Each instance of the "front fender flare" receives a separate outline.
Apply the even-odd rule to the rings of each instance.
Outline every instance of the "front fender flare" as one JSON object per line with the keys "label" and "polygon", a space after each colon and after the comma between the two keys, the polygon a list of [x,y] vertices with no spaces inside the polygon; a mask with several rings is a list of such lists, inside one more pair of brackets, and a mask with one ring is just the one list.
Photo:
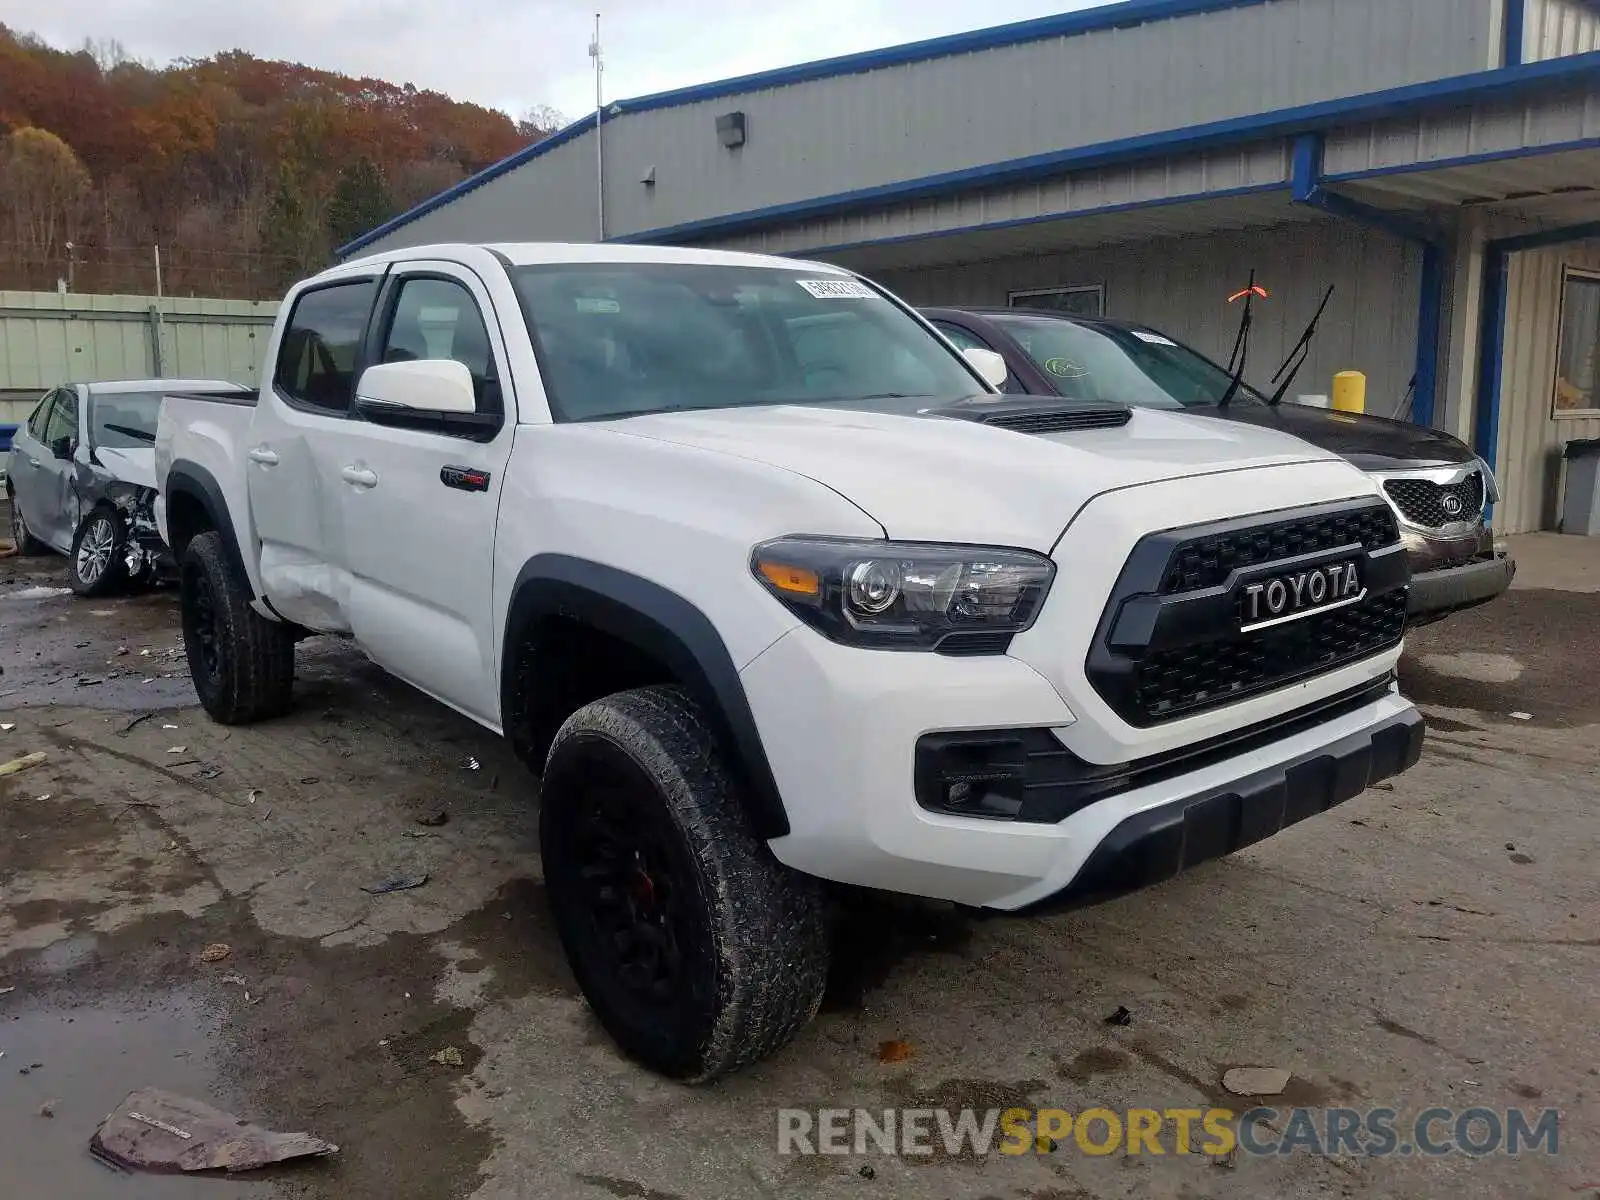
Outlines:
{"label": "front fender flare", "polygon": [[765,840],[785,836],[791,828],[736,666],[714,624],[696,605],[663,586],[616,568],[567,555],[543,554],[530,559],[519,572],[508,607],[501,671],[501,712],[508,717],[517,710],[516,652],[527,631],[542,617],[557,616],[580,623],[632,646],[665,666],[702,706],[716,729],[735,774],[744,786],[744,796],[756,833]]}

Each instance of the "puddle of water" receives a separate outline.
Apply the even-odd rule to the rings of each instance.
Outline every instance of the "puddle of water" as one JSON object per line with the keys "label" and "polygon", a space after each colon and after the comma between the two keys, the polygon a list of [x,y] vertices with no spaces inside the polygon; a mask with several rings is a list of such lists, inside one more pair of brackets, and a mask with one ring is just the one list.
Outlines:
{"label": "puddle of water", "polygon": [[[88,1143],[99,1123],[132,1089],[153,1085],[200,1098],[211,1098],[213,1023],[198,1004],[183,995],[167,996],[143,1006],[123,1002],[70,1008],[21,1006],[15,993],[0,1003],[0,1111],[0,1163],[5,1164],[5,1194],[18,1200],[103,1200],[166,1200],[210,1192],[234,1200],[263,1200],[284,1195],[275,1185],[239,1179],[118,1173],[98,1164],[88,1153]],[[53,1118],[40,1116],[40,1108],[53,1101]]]}

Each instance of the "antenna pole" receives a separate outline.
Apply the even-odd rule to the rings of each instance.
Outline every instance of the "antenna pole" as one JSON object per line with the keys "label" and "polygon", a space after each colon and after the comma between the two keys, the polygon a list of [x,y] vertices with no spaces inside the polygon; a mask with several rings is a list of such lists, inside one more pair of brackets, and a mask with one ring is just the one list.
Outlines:
{"label": "antenna pole", "polygon": [[600,26],[601,14],[595,13],[594,38],[589,47],[589,54],[594,63],[595,81],[595,132],[597,187],[597,209],[598,241],[604,241],[606,236],[604,181],[603,126],[603,99],[602,80],[603,66],[600,36]]}

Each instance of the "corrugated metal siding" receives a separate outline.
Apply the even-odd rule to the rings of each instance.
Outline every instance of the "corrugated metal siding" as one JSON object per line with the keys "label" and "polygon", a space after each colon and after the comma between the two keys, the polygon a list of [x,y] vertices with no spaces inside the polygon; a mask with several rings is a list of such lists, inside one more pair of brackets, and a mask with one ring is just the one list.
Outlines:
{"label": "corrugated metal siding", "polygon": [[1465,107],[1445,112],[1427,112],[1338,131],[1327,136],[1323,169],[1329,177],[1427,164],[1464,157],[1563,144],[1600,137],[1600,89],[1573,88],[1563,92]]}
{"label": "corrugated metal siding", "polygon": [[[950,56],[621,116],[605,125],[608,233],[615,236],[1032,155],[1455,75],[1491,66],[1494,0],[1275,0],[1269,3]],[[526,164],[374,243],[378,250],[470,235],[558,240],[593,237],[594,145],[588,134]],[[746,114],[748,143],[733,152],[719,145],[714,118],[736,109]],[[639,182],[653,167],[657,182],[649,188]]]}
{"label": "corrugated metal siding", "polygon": [[1526,61],[1538,61],[1600,50],[1600,12],[1592,5],[1574,0],[1527,0],[1524,57]]}
{"label": "corrugated metal siding", "polygon": [[1009,291],[1103,283],[1108,315],[1141,321],[1168,332],[1221,362],[1227,360],[1239,323],[1240,307],[1225,302],[1254,268],[1272,298],[1256,308],[1248,379],[1262,387],[1298,338],[1329,282],[1337,288],[1308,360],[1290,393],[1327,393],[1336,370],[1359,369],[1368,374],[1368,409],[1382,416],[1397,412],[1414,371],[1421,254],[1415,247],[1379,231],[1350,223],[1320,221],[1273,229],[1141,243],[1125,247],[902,272],[881,272],[881,281],[914,304],[1005,305]]}
{"label": "corrugated metal siding", "polygon": [[1561,452],[1565,441],[1600,437],[1600,418],[1553,418],[1552,405],[1560,314],[1560,291],[1563,266],[1600,270],[1600,241],[1513,254],[1508,269],[1507,317],[1502,379],[1497,474],[1504,497],[1495,517],[1497,532],[1507,534],[1555,528],[1563,483]]}
{"label": "corrugated metal siding", "polygon": [[[40,394],[59,383],[149,377],[155,374],[149,310],[158,304],[154,297],[110,296],[0,291],[0,391]],[[214,378],[254,384],[278,303],[169,297],[160,301],[161,374],[172,377]],[[16,420],[14,413],[31,409],[32,401],[8,400],[0,420]]]}
{"label": "corrugated metal siding", "polygon": [[1034,219],[1055,214],[1067,215],[1277,184],[1288,185],[1290,152],[1287,142],[1275,142],[1076,173],[1054,182],[990,189],[939,199],[865,210],[716,241],[718,247],[776,254],[802,253],[821,247],[836,247]]}
{"label": "corrugated metal siding", "polygon": [[[596,154],[592,137],[583,137],[558,147],[545,155],[397,229],[393,233],[362,248],[356,257],[409,246],[461,241],[480,242],[511,241],[592,242],[597,240]],[[608,215],[608,234],[623,232]],[[608,192],[615,192],[624,184],[608,179]],[[615,126],[607,124],[605,135],[609,146]],[[624,183],[642,188],[638,174]],[[607,172],[613,171],[608,152]]]}

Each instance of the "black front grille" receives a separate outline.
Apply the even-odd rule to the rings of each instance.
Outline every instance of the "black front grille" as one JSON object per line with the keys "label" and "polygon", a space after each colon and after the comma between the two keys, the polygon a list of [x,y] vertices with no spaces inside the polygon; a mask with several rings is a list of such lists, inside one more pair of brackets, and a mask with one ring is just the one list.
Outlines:
{"label": "black front grille", "polygon": [[1357,604],[1256,633],[1233,635],[1198,645],[1150,653],[1137,665],[1135,692],[1139,709],[1153,720],[1164,720],[1232,701],[1344,665],[1394,645],[1403,635],[1407,605],[1405,590],[1392,591]]}
{"label": "black front grille", "polygon": [[1391,509],[1375,505],[1313,517],[1288,520],[1196,537],[1183,543],[1173,554],[1160,587],[1163,594],[1178,594],[1219,586],[1237,569],[1347,546],[1361,546],[1370,552],[1398,542],[1398,528]]}
{"label": "black front grille", "polygon": [[[1127,723],[1141,728],[1224,705],[1339,668],[1395,647],[1405,631],[1409,570],[1392,508],[1375,498],[1364,503],[1320,506],[1271,517],[1233,521],[1149,535],[1136,546],[1108,603],[1085,668],[1095,689]],[[1275,580],[1308,586],[1309,575],[1355,571],[1362,598],[1297,617],[1291,610],[1281,622],[1242,632],[1249,619],[1239,605]]]}
{"label": "black front grille", "polygon": [[[1484,503],[1484,487],[1481,472],[1474,471],[1464,479],[1453,484],[1444,485],[1423,479],[1392,479],[1385,482],[1385,491],[1407,520],[1419,526],[1434,527],[1476,520],[1482,512]],[[1457,511],[1449,511],[1452,505]]]}

